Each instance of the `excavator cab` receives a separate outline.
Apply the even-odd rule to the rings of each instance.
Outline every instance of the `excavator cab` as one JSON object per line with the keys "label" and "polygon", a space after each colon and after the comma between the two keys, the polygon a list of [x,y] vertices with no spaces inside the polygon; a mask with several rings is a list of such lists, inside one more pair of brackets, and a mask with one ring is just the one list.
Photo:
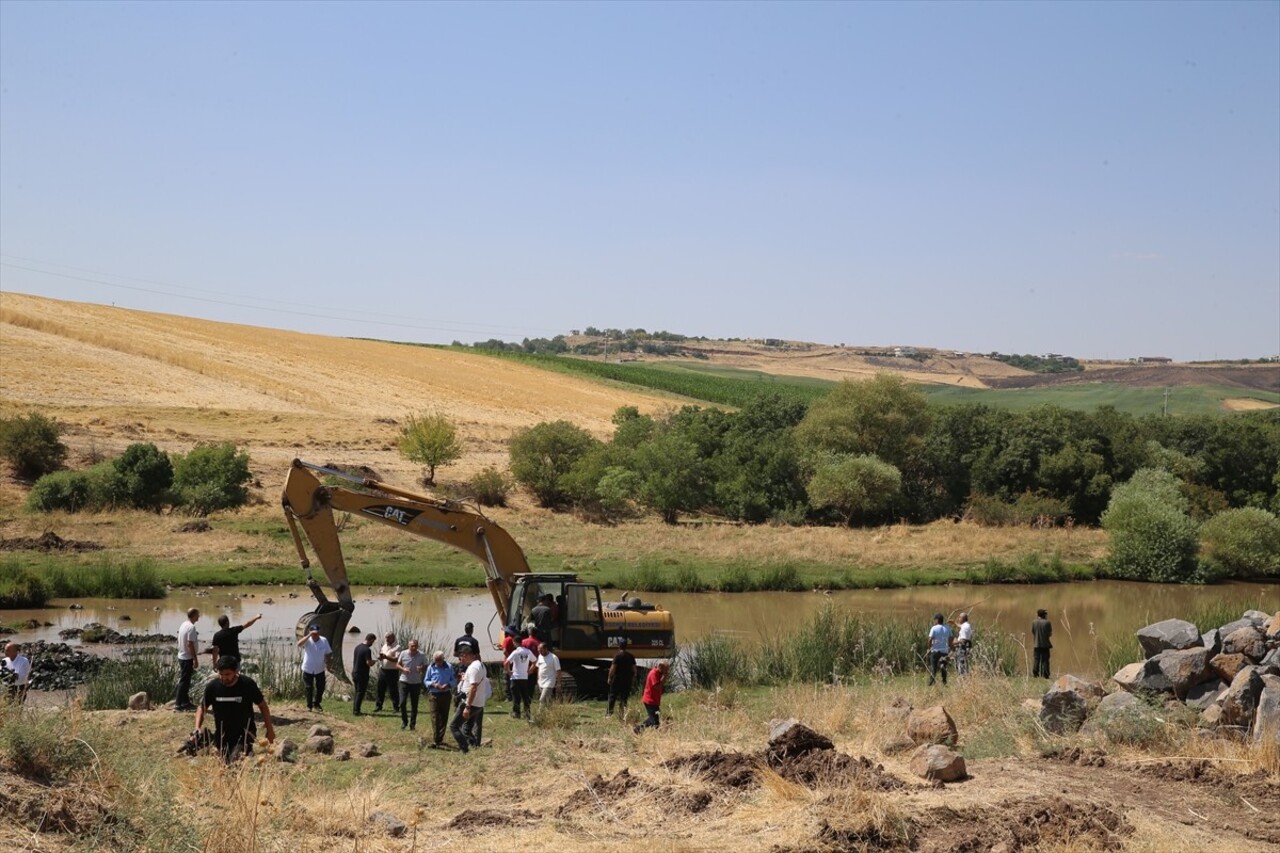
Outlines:
{"label": "excavator cab", "polygon": [[588,651],[595,657],[609,645],[605,641],[604,611],[598,585],[579,582],[576,575],[569,573],[531,573],[516,576],[508,610],[510,627],[517,631],[532,627],[532,610],[546,596],[552,596],[552,619],[550,630],[552,644],[559,654]]}

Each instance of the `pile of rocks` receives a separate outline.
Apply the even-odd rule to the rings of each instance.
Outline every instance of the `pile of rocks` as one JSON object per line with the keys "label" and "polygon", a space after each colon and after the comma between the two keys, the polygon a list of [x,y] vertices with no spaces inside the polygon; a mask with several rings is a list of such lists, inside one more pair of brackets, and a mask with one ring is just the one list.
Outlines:
{"label": "pile of rocks", "polygon": [[[41,640],[19,644],[19,651],[30,659],[32,665],[31,688],[45,691],[71,689],[92,680],[106,663],[106,659],[77,650],[64,643],[51,643]],[[0,680],[13,677],[6,669],[0,672]]]}
{"label": "pile of rocks", "polygon": [[1162,698],[1200,710],[1202,728],[1240,735],[1252,733],[1254,741],[1273,740],[1280,744],[1280,612],[1272,615],[1251,609],[1234,621],[1202,634],[1192,623],[1171,618],[1142,628],[1136,634],[1146,658],[1121,668],[1111,679],[1121,690],[1108,694],[1102,685],[1068,675],[1058,679],[1041,700],[1040,718],[1048,730],[1056,732],[1075,731],[1089,720],[1094,727],[1102,725],[1108,715],[1116,713],[1141,714],[1144,705],[1139,697]]}
{"label": "pile of rocks", "polygon": [[91,622],[80,628],[69,628],[58,632],[61,639],[79,639],[84,643],[117,644],[141,644],[176,643],[176,636],[162,633],[145,634],[132,632],[125,634],[97,622]]}

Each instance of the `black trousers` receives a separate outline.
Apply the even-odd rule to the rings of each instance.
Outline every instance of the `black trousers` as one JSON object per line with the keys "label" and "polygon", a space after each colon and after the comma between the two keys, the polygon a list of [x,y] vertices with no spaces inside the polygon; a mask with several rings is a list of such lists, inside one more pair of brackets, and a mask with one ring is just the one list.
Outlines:
{"label": "black trousers", "polygon": [[382,711],[386,695],[390,691],[393,707],[396,712],[400,711],[399,688],[399,681],[400,671],[393,669],[380,669],[377,686],[375,710]]}
{"label": "black trousers", "polygon": [[420,683],[399,682],[399,701],[402,726],[407,725],[412,729],[416,729],[416,721],[418,713],[420,697],[423,687]]}
{"label": "black trousers", "polygon": [[1050,656],[1051,648],[1046,648],[1036,647],[1033,651],[1033,677],[1037,677],[1050,678]]}
{"label": "black trousers", "polygon": [[[468,706],[464,704],[458,707],[451,724],[450,729],[462,752],[468,752],[471,748],[480,746],[482,739],[482,731],[484,711],[484,707]],[[470,711],[468,719],[463,717],[463,710],[469,707]]]}
{"label": "black trousers", "polygon": [[195,660],[179,659],[180,671],[175,693],[175,705],[178,710],[187,710],[195,707],[190,697],[190,688],[195,668]]}
{"label": "black trousers", "polygon": [[615,703],[620,704],[624,715],[632,689],[632,681],[628,679],[624,680],[615,678],[614,682],[609,685],[607,713],[611,715],[614,711],[615,707]]}
{"label": "black trousers", "polygon": [[647,719],[642,723],[634,728],[637,733],[643,729],[652,727],[656,728],[660,726],[660,706],[647,703],[643,703],[647,713]]}
{"label": "black trousers", "polygon": [[510,684],[512,707],[512,717],[520,718],[522,704],[526,716],[531,715],[531,704],[533,692],[533,682],[528,678],[520,679],[512,678]]}
{"label": "black trousers", "polygon": [[369,677],[367,673],[354,676],[353,681],[354,696],[353,697],[353,712],[356,714],[362,714],[362,704],[368,692],[369,684]]}
{"label": "black trousers", "polygon": [[320,708],[326,684],[326,673],[322,672],[314,674],[303,672],[304,689],[308,710],[315,708]]}
{"label": "black trousers", "polygon": [[933,685],[940,671],[942,683],[947,684],[947,675],[948,653],[944,651],[929,651],[929,685]]}

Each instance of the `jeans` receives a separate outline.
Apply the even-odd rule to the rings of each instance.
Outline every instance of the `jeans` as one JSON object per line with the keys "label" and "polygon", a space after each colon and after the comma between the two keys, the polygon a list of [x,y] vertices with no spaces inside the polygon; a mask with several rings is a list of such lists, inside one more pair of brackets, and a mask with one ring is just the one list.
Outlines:
{"label": "jeans", "polygon": [[645,728],[658,728],[660,725],[660,705],[644,703],[644,707],[647,713],[647,718],[643,723],[635,727],[635,731],[638,733]]}
{"label": "jeans", "polygon": [[382,711],[386,695],[390,691],[393,708],[396,712],[400,712],[399,693],[399,671],[395,669],[380,669],[377,686],[375,711]]}
{"label": "jeans", "polygon": [[418,713],[420,696],[423,688],[422,683],[410,683],[401,681],[399,685],[399,701],[402,727],[406,725],[411,729],[416,729],[416,721]]}
{"label": "jeans", "polygon": [[[473,747],[478,747],[481,743],[481,737],[484,711],[484,707],[470,706],[460,705],[454,716],[450,729],[461,751],[466,753]],[[470,710],[468,719],[463,717],[463,713],[468,707]]]}
{"label": "jeans", "polygon": [[326,684],[326,673],[323,671],[315,674],[303,672],[304,688],[308,710],[315,709],[320,709]]}
{"label": "jeans", "polygon": [[432,719],[433,737],[434,743],[438,746],[442,744],[449,722],[452,695],[448,692],[436,692],[432,691],[429,697]]}
{"label": "jeans", "polygon": [[929,670],[930,674],[928,684],[933,685],[940,671],[942,683],[947,685],[947,663],[948,653],[945,651],[929,651]]}
{"label": "jeans", "polygon": [[175,705],[177,710],[189,710],[195,707],[190,698],[190,688],[195,668],[196,661],[192,659],[179,659],[180,672],[175,694]]}
{"label": "jeans", "polygon": [[1033,677],[1038,677],[1049,678],[1050,648],[1045,648],[1037,647],[1033,649]]}
{"label": "jeans", "polygon": [[956,646],[954,651],[956,671],[957,675],[969,675],[970,645],[965,642]]}
{"label": "jeans", "polygon": [[632,688],[632,684],[631,680],[623,680],[615,678],[615,681],[609,685],[608,698],[607,714],[612,716],[616,703],[620,704],[624,716]]}
{"label": "jeans", "polygon": [[353,714],[362,714],[362,704],[368,692],[369,684],[369,677],[367,673],[362,676],[354,676],[353,681],[354,694],[353,703]]}
{"label": "jeans", "polygon": [[531,708],[533,684],[529,678],[521,679],[512,678],[510,684],[512,700],[512,716],[520,719],[522,704],[527,717],[531,714]]}

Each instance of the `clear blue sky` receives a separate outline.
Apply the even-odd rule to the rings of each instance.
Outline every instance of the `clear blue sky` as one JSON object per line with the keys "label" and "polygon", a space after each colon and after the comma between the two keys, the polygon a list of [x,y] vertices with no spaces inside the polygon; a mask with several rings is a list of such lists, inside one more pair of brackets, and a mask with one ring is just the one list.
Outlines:
{"label": "clear blue sky", "polygon": [[975,3],[40,3],[6,1],[0,17],[0,289],[302,331],[435,342],[548,336],[593,324],[709,335],[1103,356],[1252,357],[1280,352],[1280,4],[1275,2]]}

